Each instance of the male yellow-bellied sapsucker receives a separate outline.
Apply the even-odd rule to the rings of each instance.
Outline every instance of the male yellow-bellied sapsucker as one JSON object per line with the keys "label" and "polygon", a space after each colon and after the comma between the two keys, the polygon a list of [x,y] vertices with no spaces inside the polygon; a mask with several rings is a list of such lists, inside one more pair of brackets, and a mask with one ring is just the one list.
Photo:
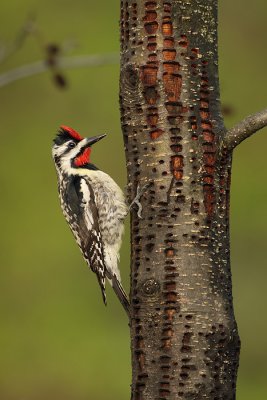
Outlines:
{"label": "male yellow-bellied sapsucker", "polygon": [[105,279],[108,279],[127,312],[129,311],[129,303],[121,282],[118,266],[119,253],[124,227],[123,223],[128,211],[122,191],[109,175],[99,170],[90,160],[91,146],[107,135],[102,135],[89,138],[82,138],[78,132],[66,126],[61,126],[60,130],[54,141],[52,152],[58,177],[58,188],[61,206],[64,215],[88,265],[96,275],[101,288],[103,299],[106,305]]}

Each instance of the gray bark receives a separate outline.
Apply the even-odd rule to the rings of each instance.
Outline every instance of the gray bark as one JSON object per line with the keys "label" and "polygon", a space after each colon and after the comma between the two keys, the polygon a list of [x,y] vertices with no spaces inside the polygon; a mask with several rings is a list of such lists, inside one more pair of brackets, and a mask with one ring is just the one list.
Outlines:
{"label": "gray bark", "polygon": [[121,67],[120,96],[122,123],[126,152],[129,194],[131,200],[135,195],[137,186],[152,182],[141,200],[143,210],[141,220],[134,211],[131,216],[132,245],[131,250],[131,338],[133,371],[132,388],[132,400],[173,399],[234,399],[240,344],[233,311],[229,243],[229,202],[231,154],[223,145],[225,130],[220,112],[217,47],[217,0],[138,1],[122,0],[121,5]]}
{"label": "gray bark", "polygon": [[223,146],[227,151],[231,151],[244,140],[263,128],[267,126],[267,108],[255,114],[249,116],[227,131],[223,141]]}

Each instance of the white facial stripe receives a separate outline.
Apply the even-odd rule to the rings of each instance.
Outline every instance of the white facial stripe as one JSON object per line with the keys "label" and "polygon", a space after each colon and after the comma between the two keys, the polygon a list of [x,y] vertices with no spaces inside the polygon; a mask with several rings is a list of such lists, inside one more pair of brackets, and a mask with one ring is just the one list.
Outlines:
{"label": "white facial stripe", "polygon": [[84,138],[86,139],[81,140],[74,148],[69,150],[68,145],[73,140],[70,140],[59,146],[58,145],[54,145],[52,149],[52,154],[55,159],[57,157],[60,158],[60,169],[65,172],[68,173],[72,170],[71,163],[74,158],[79,154],[82,148],[86,143],[88,139]]}

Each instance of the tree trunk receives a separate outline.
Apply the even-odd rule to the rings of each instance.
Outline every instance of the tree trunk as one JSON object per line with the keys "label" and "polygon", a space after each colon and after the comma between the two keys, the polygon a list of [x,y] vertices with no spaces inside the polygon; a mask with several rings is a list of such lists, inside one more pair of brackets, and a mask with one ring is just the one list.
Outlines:
{"label": "tree trunk", "polygon": [[133,371],[132,400],[177,399],[234,399],[240,344],[233,311],[229,243],[229,193],[232,149],[228,150],[223,146],[225,131],[220,111],[217,48],[217,0],[185,0],[162,1],[122,0],[121,5],[121,77],[120,94],[122,125],[126,149],[129,195],[131,199],[135,196],[138,183],[142,188],[147,182],[152,183],[141,199],[143,210],[141,219],[133,212],[131,218],[131,338]]}

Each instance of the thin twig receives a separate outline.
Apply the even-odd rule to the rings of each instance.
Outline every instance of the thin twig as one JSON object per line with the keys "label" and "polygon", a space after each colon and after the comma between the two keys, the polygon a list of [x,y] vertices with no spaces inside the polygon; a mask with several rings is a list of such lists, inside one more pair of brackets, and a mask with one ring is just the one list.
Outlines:
{"label": "thin twig", "polygon": [[35,22],[35,17],[30,15],[24,23],[23,25],[18,32],[14,40],[11,44],[7,45],[1,45],[0,48],[0,61],[1,65],[4,62],[21,48],[26,40],[30,34],[34,33],[36,29]]}
{"label": "thin twig", "polygon": [[227,131],[223,140],[223,147],[230,151],[232,150],[244,140],[259,130],[267,126],[267,109],[249,116]]}
{"label": "thin twig", "polygon": [[[92,67],[111,64],[115,64],[119,62],[119,55],[116,53],[111,53],[109,54],[85,55],[59,58],[57,66],[61,69],[69,69],[85,67]],[[24,65],[20,67],[10,70],[0,75],[0,87],[3,87],[16,81],[25,78],[43,73],[50,69],[50,67],[45,61],[41,60],[30,64]]]}

